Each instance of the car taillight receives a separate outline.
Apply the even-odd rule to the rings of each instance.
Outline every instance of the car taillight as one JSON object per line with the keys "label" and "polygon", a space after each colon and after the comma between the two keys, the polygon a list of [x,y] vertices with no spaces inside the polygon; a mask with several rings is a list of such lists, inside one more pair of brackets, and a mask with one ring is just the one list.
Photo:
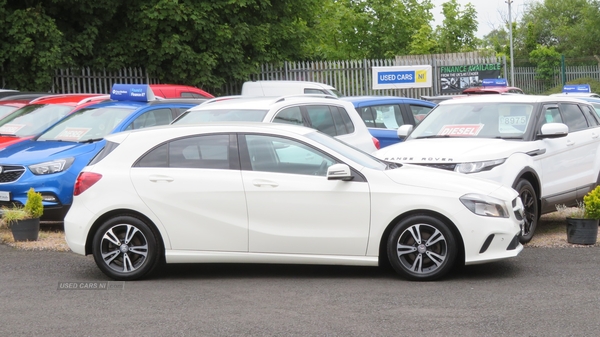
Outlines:
{"label": "car taillight", "polygon": [[87,172],[81,172],[78,177],[75,183],[74,190],[74,196],[78,196],[101,179],[102,175],[97,173]]}
{"label": "car taillight", "polygon": [[373,142],[377,150],[378,149],[379,151],[380,147],[380,142],[377,138],[373,137],[372,138]]}

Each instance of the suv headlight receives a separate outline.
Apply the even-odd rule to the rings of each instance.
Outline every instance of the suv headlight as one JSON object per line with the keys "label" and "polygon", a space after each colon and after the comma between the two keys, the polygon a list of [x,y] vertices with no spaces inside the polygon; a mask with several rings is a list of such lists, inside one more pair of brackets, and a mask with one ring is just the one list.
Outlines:
{"label": "suv headlight", "polygon": [[60,159],[41,163],[28,166],[32,173],[36,175],[40,175],[51,174],[61,172],[69,168],[75,159],[72,157],[70,158]]}
{"label": "suv headlight", "polygon": [[492,197],[476,194],[467,194],[459,198],[460,200],[469,210],[475,214],[483,216],[498,217],[508,218],[509,214],[504,201],[500,199]]}
{"label": "suv headlight", "polygon": [[475,173],[490,170],[494,167],[500,165],[504,163],[506,159],[498,159],[496,160],[476,162],[462,163],[456,165],[455,171],[461,173]]}

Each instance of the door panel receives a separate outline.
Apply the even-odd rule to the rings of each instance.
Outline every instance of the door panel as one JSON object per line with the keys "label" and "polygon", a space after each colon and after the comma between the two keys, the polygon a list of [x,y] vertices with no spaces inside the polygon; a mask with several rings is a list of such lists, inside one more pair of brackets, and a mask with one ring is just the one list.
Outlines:
{"label": "door panel", "polygon": [[326,254],[365,256],[366,251],[370,217],[370,196],[368,183],[362,182],[327,180],[325,176],[326,167],[336,163],[334,159],[315,149],[292,140],[268,136],[246,135],[252,170],[242,171],[243,182],[247,200],[249,223],[249,251],[265,253]]}

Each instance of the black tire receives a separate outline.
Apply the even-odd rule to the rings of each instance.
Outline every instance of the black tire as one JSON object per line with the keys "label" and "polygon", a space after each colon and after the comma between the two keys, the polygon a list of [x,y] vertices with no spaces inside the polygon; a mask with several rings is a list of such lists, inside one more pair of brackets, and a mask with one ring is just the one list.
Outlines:
{"label": "black tire", "polygon": [[96,263],[103,273],[113,279],[122,281],[139,279],[150,274],[161,262],[161,246],[154,231],[142,220],[132,216],[124,215],[109,219],[100,226],[94,235],[92,252]]}
{"label": "black tire", "polygon": [[540,216],[538,204],[538,200],[536,192],[530,182],[524,179],[520,179],[516,184],[514,189],[518,192],[524,207],[524,224],[522,232],[519,237],[519,241],[522,243],[526,243],[532,240]]}
{"label": "black tire", "polygon": [[[429,215],[417,214],[401,220],[391,231],[387,242],[387,254],[391,265],[396,272],[409,280],[428,281],[439,279],[450,271],[455,262],[457,254],[457,244],[453,233],[443,221]],[[429,242],[430,238],[433,242]]]}

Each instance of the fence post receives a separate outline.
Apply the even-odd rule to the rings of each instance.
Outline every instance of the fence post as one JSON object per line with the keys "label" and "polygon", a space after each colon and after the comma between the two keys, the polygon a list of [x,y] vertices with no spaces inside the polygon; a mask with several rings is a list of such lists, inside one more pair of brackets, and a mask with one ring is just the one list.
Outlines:
{"label": "fence post", "polygon": [[563,87],[566,83],[566,72],[565,57],[563,53],[561,56],[561,75],[562,85]]}

